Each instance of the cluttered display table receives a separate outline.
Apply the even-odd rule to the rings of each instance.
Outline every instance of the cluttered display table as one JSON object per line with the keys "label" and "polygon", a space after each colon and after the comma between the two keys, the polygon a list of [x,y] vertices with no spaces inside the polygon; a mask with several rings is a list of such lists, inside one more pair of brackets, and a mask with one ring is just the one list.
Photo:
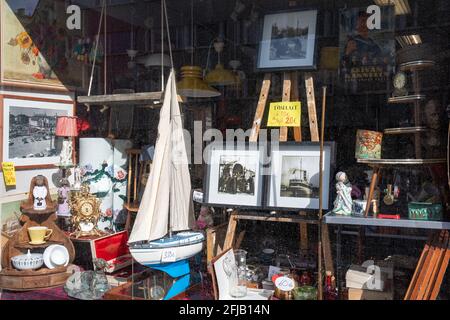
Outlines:
{"label": "cluttered display table", "polygon": [[[346,216],[340,215],[330,212],[324,216],[324,223],[337,226],[336,255],[337,274],[339,290],[341,290],[340,283],[342,268],[342,231],[344,225],[350,225],[364,227],[390,227],[395,228],[426,229],[432,231],[418,261],[416,269],[405,297],[405,299],[426,299],[431,297],[435,299],[438,295],[441,284],[448,265],[450,252],[449,247],[449,239],[450,221],[415,220],[407,218],[394,217],[383,218],[383,215],[363,217],[364,216]],[[399,236],[400,239],[404,237]]]}

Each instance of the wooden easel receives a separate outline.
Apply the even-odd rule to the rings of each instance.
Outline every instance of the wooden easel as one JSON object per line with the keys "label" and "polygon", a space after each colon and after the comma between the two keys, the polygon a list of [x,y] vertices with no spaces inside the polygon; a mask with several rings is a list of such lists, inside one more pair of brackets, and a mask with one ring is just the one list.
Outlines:
{"label": "wooden easel", "polygon": [[[266,216],[258,214],[240,214],[236,208],[230,216],[227,232],[224,244],[223,251],[233,247],[235,243],[235,236],[238,220],[256,220],[276,222],[284,222],[299,223],[300,227],[300,251],[305,252],[308,248],[308,243],[307,224],[318,224],[317,219],[308,219],[306,212],[300,211],[298,216],[287,217],[280,215],[276,215]],[[272,73],[266,73],[263,82],[256,110],[249,142],[257,142],[268,98],[271,85]],[[305,73],[305,82],[310,135],[313,142],[319,142],[319,137],[313,79],[311,73]],[[298,80],[298,72],[284,72],[283,79],[282,102],[299,101]],[[326,226],[322,228],[322,237],[325,265],[326,271],[331,271],[334,275],[334,269],[332,261],[329,239],[328,229]],[[279,141],[284,142],[288,140],[288,127],[281,127]],[[297,143],[302,141],[302,136],[301,127],[294,127],[294,139]],[[244,230],[238,237],[237,245],[241,242],[245,232]]]}

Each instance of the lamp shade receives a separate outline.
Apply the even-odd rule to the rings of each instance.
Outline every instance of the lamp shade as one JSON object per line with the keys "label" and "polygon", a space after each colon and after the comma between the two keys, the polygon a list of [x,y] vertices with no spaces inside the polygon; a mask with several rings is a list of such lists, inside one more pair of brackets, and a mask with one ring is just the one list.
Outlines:
{"label": "lamp shade", "polygon": [[161,55],[161,53],[152,53],[154,54],[149,54],[145,56],[138,58],[138,63],[142,64],[146,67],[158,66],[171,67],[171,60],[169,56],[167,54]]}
{"label": "lamp shade", "polygon": [[232,72],[228,70],[226,70],[222,64],[217,64],[214,70],[211,71],[206,75],[205,80],[208,84],[215,86],[222,86],[233,85],[238,83],[236,75]]}
{"label": "lamp shade", "polygon": [[65,137],[74,137],[78,136],[77,121],[77,117],[67,116],[62,116],[57,118],[57,121],[55,134],[56,136]]}
{"label": "lamp shade", "polygon": [[203,98],[216,97],[221,95],[220,92],[210,87],[202,78],[202,69],[198,66],[183,66],[181,69],[181,73],[182,79],[177,85],[178,94],[186,97]]}

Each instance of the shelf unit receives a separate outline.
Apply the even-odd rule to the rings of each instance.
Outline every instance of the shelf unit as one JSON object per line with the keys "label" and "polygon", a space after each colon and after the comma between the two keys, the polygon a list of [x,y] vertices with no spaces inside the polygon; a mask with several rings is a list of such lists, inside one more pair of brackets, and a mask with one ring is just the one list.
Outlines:
{"label": "shelf unit", "polygon": [[414,126],[401,128],[389,128],[384,130],[385,134],[389,135],[410,134],[414,135],[415,159],[358,159],[357,163],[366,164],[373,168],[372,180],[371,180],[365,213],[365,218],[367,218],[371,207],[375,189],[377,185],[382,169],[398,166],[415,166],[419,165],[424,166],[446,163],[446,159],[422,159],[421,134],[429,130],[421,124],[421,111],[422,103],[427,97],[421,93],[421,88],[419,78],[419,72],[435,66],[435,62],[430,60],[418,60],[400,64],[398,67],[401,71],[410,72],[412,77],[412,87],[413,93],[409,95],[393,97],[388,99],[388,103],[393,104],[411,104],[413,107]]}

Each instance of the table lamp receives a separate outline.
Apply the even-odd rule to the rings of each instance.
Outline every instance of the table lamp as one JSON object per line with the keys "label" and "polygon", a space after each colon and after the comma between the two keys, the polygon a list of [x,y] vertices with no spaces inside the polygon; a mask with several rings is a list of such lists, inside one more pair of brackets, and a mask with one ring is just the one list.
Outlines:
{"label": "table lamp", "polygon": [[60,161],[59,165],[64,166],[68,166],[72,165],[72,141],[68,138],[78,136],[77,123],[77,117],[71,116],[61,116],[57,118],[56,130],[55,135],[59,137],[64,137],[62,148],[60,156]]}

